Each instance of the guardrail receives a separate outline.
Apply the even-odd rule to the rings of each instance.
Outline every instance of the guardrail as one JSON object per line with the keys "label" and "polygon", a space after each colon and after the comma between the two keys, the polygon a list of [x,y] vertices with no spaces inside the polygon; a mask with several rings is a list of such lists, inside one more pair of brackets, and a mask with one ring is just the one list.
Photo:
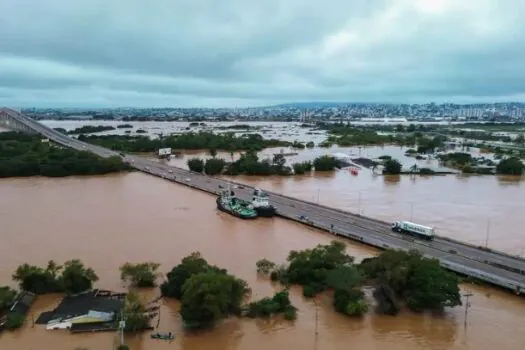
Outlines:
{"label": "guardrail", "polygon": [[495,249],[482,247],[481,246],[470,243],[457,240],[454,239],[449,237],[441,236],[436,235],[435,237],[439,238],[441,240],[451,242],[455,244],[466,246],[476,249],[480,249],[485,251],[488,252],[503,256],[525,263],[525,258],[518,255],[514,255],[506,252]]}
{"label": "guardrail", "polygon": [[446,268],[457,273],[467,276],[473,277],[477,279],[482,280],[491,284],[506,288],[513,291],[519,295],[525,290],[525,284],[517,282],[501,277],[475,269],[468,268],[459,264],[451,262],[444,260],[440,260],[441,265]]}
{"label": "guardrail", "polygon": [[[264,191],[271,195],[278,196],[293,201],[305,203],[312,206],[320,207],[324,209],[333,211],[360,219],[372,222],[376,224],[385,225],[385,231],[392,223],[379,219],[365,216],[340,209],[302,199],[297,198],[269,191]],[[486,249],[474,244],[453,239],[445,236],[435,235],[435,239],[446,241],[456,244],[465,246],[476,249],[480,249],[491,253],[509,258],[525,263],[525,258],[502,251],[490,248]],[[253,187],[238,182],[227,180],[233,184],[251,188]],[[511,271],[516,269],[506,266]]]}
{"label": "guardrail", "polygon": [[[407,250],[406,248],[391,244],[386,244],[380,240],[355,233],[347,233],[337,232],[329,225],[324,224],[320,222],[308,220],[303,220],[296,216],[288,214],[278,210],[277,215],[281,217],[301,223],[314,228],[320,229],[327,232],[375,247],[379,249],[398,249]],[[480,279],[486,282],[510,289],[514,290],[518,286],[514,283],[502,280],[489,274],[482,275],[479,271],[472,275],[467,271],[471,271],[467,268],[451,268],[452,271]],[[217,194],[217,192],[184,180],[177,177],[173,179],[173,175],[161,175],[150,170],[146,170],[135,165],[135,168],[147,173],[199,190],[203,192]],[[512,272],[524,275],[523,271],[503,265],[489,262],[477,261],[483,263]],[[208,178],[211,180],[217,180],[216,178],[203,174],[197,173],[183,169],[178,168],[179,171]],[[251,189],[252,187],[234,181],[220,180],[240,186]],[[415,240],[404,239],[409,243],[416,243]],[[302,201],[286,196],[282,196],[297,201]],[[525,285],[523,285],[521,290],[525,290]],[[464,258],[476,261],[467,257]],[[500,283],[497,281],[504,281]]]}

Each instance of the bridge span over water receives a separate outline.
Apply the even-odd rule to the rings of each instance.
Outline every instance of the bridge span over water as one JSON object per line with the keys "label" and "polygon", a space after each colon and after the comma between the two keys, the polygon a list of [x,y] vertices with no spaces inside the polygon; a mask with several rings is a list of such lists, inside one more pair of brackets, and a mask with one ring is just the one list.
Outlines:
{"label": "bridge span over water", "polygon": [[[275,193],[268,192],[270,200],[277,209],[279,216],[299,222],[381,249],[400,249],[405,250],[416,249],[426,256],[438,259],[442,265],[448,269],[510,290],[520,294],[525,292],[525,260],[520,257],[454,240],[444,237],[437,237],[432,241],[422,241],[392,232],[389,223],[337,209]],[[239,186],[240,184],[219,179],[196,173],[134,155],[128,154],[122,158],[137,170],[174,182],[213,194],[218,194],[219,185],[226,186],[230,183]],[[54,142],[63,146],[91,152],[103,157],[120,156],[118,152],[83,142],[48,127],[12,109],[0,108],[0,126],[12,130],[40,134]],[[250,198],[253,188],[243,185],[235,191],[241,197]],[[308,217],[308,223],[300,220],[302,215]]]}

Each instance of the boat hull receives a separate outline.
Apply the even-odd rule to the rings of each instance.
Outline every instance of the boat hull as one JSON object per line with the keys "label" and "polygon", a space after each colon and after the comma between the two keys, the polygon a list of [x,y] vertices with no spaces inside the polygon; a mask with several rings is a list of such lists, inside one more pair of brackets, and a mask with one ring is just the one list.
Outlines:
{"label": "boat hull", "polygon": [[259,216],[262,217],[272,217],[276,215],[276,211],[275,207],[271,206],[266,206],[268,207],[256,207],[254,208]]}
{"label": "boat hull", "polygon": [[221,202],[220,197],[216,199],[217,209],[221,211],[229,214],[236,217],[246,220],[252,220],[257,218],[257,216],[252,216],[244,215],[238,212],[232,210]]}

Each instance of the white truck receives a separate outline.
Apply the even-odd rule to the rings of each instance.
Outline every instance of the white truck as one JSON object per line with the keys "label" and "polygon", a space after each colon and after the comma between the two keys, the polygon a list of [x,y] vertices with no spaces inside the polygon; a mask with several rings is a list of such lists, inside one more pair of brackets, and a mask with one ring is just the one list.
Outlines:
{"label": "white truck", "polygon": [[432,227],[425,226],[410,222],[406,221],[397,221],[392,224],[392,231],[405,234],[411,235],[420,238],[428,240],[432,240],[434,238],[435,232],[434,228]]}
{"label": "white truck", "polygon": [[172,150],[171,148],[162,148],[158,150],[158,157],[161,158],[169,158],[171,156]]}

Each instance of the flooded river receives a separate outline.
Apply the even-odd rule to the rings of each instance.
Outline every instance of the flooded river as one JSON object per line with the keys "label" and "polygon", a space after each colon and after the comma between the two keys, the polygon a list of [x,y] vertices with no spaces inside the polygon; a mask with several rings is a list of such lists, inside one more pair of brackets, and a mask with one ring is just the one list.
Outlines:
{"label": "flooded river", "polygon": [[[252,288],[254,298],[271,295],[275,289],[268,280],[257,278],[254,263],[263,257],[282,262],[290,250],[308,248],[320,243],[328,243],[333,237],[297,224],[278,219],[242,221],[216,211],[212,196],[139,173],[121,175],[57,179],[37,178],[0,180],[0,217],[2,242],[0,246],[0,284],[10,284],[12,271],[21,263],[45,264],[50,258],[62,262],[67,259],[79,258],[95,269],[100,278],[97,287],[121,290],[118,267],[126,261],[135,262],[150,260],[161,263],[164,273],[192,251],[200,251],[208,261],[226,268],[248,282]],[[297,321],[228,319],[212,331],[199,334],[183,334],[176,301],[164,301],[161,308],[159,331],[175,331],[178,337],[173,344],[150,340],[148,333],[126,339],[133,350],[179,349],[189,350],[274,349],[369,349],[410,350],[423,349],[522,350],[525,345],[525,300],[498,290],[468,285],[462,289],[473,293],[466,329],[463,307],[448,310],[439,316],[405,313],[396,317],[378,316],[371,312],[363,319],[351,319],[334,313],[327,296],[318,297],[317,305],[301,296],[300,290],[292,290],[292,301],[299,309]],[[319,199],[323,201],[351,185],[368,190],[361,198],[365,214],[371,211],[373,199],[387,211],[399,210],[390,201],[407,186],[413,186],[408,178],[395,182],[381,178],[349,177],[340,171],[333,178],[270,179],[261,184],[266,187],[300,196],[311,196],[314,188],[321,188]],[[40,325],[31,326],[31,318],[55,306],[60,297],[49,295],[38,299],[23,329],[15,332],[5,332],[0,335],[0,350],[72,350],[76,348],[95,350],[111,349],[115,339],[114,333],[72,335],[64,331],[47,331]],[[449,187],[453,180],[438,187],[432,185],[432,193],[451,194],[436,201],[443,207],[445,199],[461,201],[461,194]],[[358,259],[377,254],[376,250],[349,242],[348,251]],[[484,196],[469,198],[475,208],[475,198],[491,198],[495,192],[487,184],[494,180],[494,188],[505,187],[494,178],[480,178],[487,183],[477,189],[485,192]],[[523,187],[514,183],[506,193],[509,198],[523,198]],[[426,198],[431,192],[420,189],[410,198]],[[154,290],[144,293],[151,300],[159,291]],[[418,179],[421,183],[447,180]],[[316,338],[316,310],[318,315],[318,334]],[[378,197],[380,190],[386,193],[381,201]],[[304,183],[302,193],[296,183]],[[333,204],[340,206],[345,200]]]}
{"label": "flooded river", "polygon": [[[447,236],[477,245],[495,248],[512,254],[525,256],[525,200],[525,178],[456,175],[417,177],[406,176],[394,177],[373,176],[370,170],[364,169],[357,176],[353,176],[347,171],[341,171],[330,174],[284,178],[280,177],[237,177],[235,180],[285,194],[389,221],[408,220],[435,227],[439,235]],[[388,155],[399,160],[406,170],[414,165],[436,169],[441,168],[435,159],[419,160],[404,155],[407,148],[390,146],[380,147],[334,147],[328,149],[318,148],[302,150],[292,149],[266,149],[260,153],[260,157],[271,157],[279,151],[298,153],[287,158],[289,164],[312,159],[322,154],[345,154],[353,158],[361,157],[376,158],[382,155]],[[231,126],[237,124],[247,124],[253,127],[266,138],[277,138],[290,141],[298,140],[320,142],[327,138],[324,132],[300,127],[300,123],[272,122],[207,122],[202,126],[191,130],[218,130],[213,128]],[[149,135],[185,132],[190,123],[186,122],[152,122],[125,122],[134,126],[133,131],[140,129],[147,131]],[[86,125],[109,125],[115,127],[124,122],[110,121],[91,121],[73,120],[65,121],[50,120],[41,122],[51,127],[58,127],[70,130]],[[192,152],[180,158],[170,160],[171,164],[186,168],[186,160],[192,156],[207,157],[204,152]],[[115,129],[101,134],[125,133],[127,129]],[[469,151],[476,156],[489,156],[473,148]],[[231,160],[230,153],[219,153],[219,157]]]}
{"label": "flooded river", "polygon": [[[525,200],[525,178],[516,177],[453,175],[423,176],[391,176],[373,175],[369,169],[362,169],[358,176],[354,176],[347,170],[301,176],[281,177],[236,177],[232,180],[260,187],[265,189],[310,201],[389,221],[408,220],[435,227],[438,234],[474,244],[483,246],[487,243],[489,247],[505,251],[511,254],[525,256]],[[288,157],[289,163],[308,160],[324,154],[343,153],[356,157],[360,156],[374,158],[384,154],[388,154],[398,159],[407,166],[416,162],[414,158],[405,157],[403,148],[388,146],[384,147],[316,149],[301,151],[296,151],[297,155]],[[195,156],[205,158],[210,157],[204,152],[193,152],[170,160],[170,164],[186,168],[187,159]],[[268,149],[260,153],[260,157],[270,157],[280,149]],[[421,167],[436,164],[435,160],[421,160],[416,163]],[[231,155],[221,153],[217,156],[230,160]]]}

